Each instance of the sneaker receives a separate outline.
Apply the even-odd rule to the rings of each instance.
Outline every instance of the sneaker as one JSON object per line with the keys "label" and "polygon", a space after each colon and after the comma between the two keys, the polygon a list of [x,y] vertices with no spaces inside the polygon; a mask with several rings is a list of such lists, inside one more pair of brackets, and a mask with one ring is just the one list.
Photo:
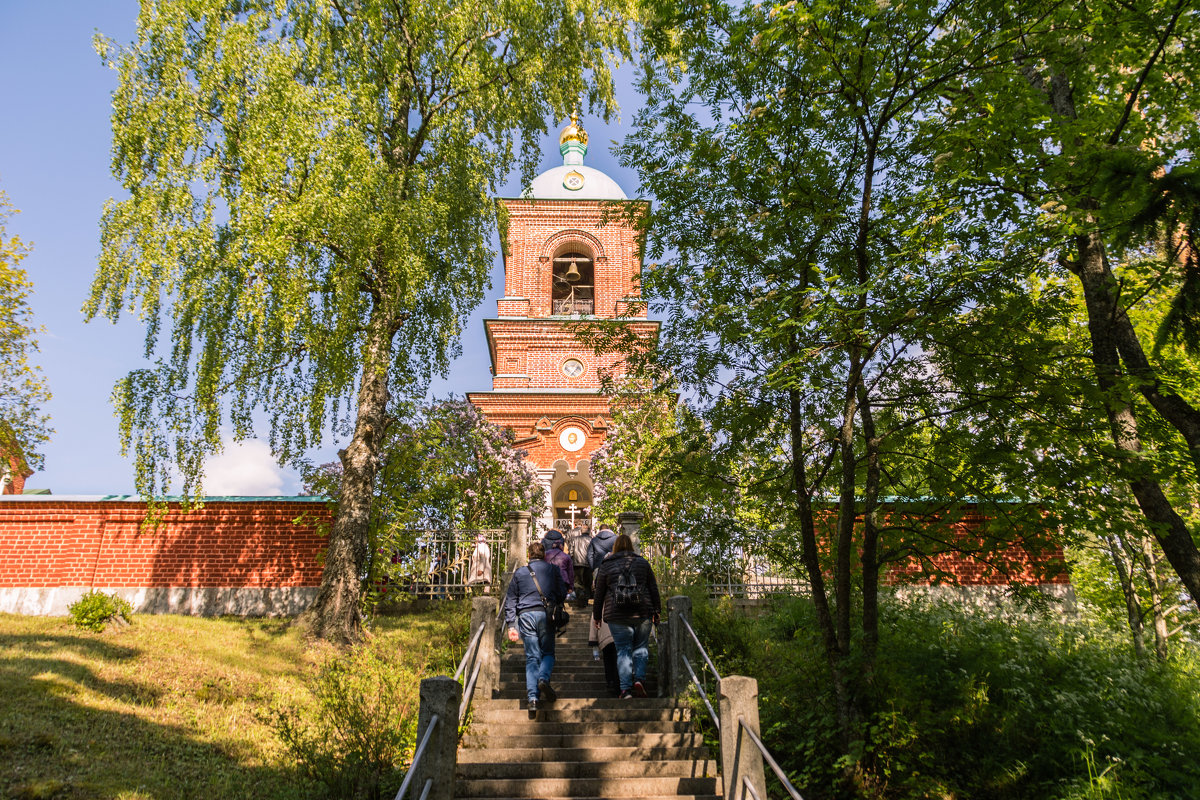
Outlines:
{"label": "sneaker", "polygon": [[543,699],[548,703],[554,703],[557,699],[557,694],[548,681],[540,680],[538,683],[539,697]]}
{"label": "sneaker", "polygon": [[647,697],[647,693],[642,682],[640,681],[635,681],[632,688],[633,695],[639,698],[643,698]]}
{"label": "sneaker", "polygon": [[633,699],[633,693],[628,690],[622,690],[619,696],[619,699],[624,700]]}
{"label": "sneaker", "polygon": [[538,700],[528,700],[528,710],[531,714],[535,714],[538,709]]}

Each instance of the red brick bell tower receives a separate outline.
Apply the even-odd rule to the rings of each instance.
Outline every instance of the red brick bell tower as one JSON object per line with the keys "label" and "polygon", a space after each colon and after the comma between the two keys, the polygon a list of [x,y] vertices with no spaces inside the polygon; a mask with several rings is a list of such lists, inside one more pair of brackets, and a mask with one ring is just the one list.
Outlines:
{"label": "red brick bell tower", "polygon": [[621,319],[651,347],[657,342],[659,323],[646,320],[646,308],[637,302],[643,244],[636,229],[617,219],[615,203],[626,212],[643,213],[646,201],[630,200],[609,176],[582,163],[587,151],[587,135],[575,117],[559,136],[563,164],[537,176],[520,198],[498,200],[505,272],[505,294],[498,302],[497,317],[484,322],[493,378],[491,391],[468,393],[467,397],[492,423],[515,430],[518,446],[527,450],[550,500],[539,522],[545,528],[559,520],[588,520],[592,501],[591,456],[604,440],[610,419],[608,396],[601,393],[601,371],[618,376],[624,371],[618,354],[597,354],[574,337],[570,325],[587,319]]}

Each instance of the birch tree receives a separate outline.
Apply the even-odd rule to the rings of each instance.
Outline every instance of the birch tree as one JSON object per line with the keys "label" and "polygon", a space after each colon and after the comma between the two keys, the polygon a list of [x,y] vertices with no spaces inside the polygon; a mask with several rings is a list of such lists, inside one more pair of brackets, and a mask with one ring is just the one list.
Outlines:
{"label": "birch tree", "polygon": [[160,496],[177,469],[187,496],[200,492],[204,457],[219,450],[223,425],[242,440],[265,418],[271,446],[281,460],[294,459],[335,432],[349,441],[339,453],[343,477],[319,595],[306,616],[316,636],[345,642],[358,636],[360,583],[366,561],[372,495],[392,400],[421,392],[428,378],[447,369],[466,316],[481,298],[494,255],[489,244],[496,222],[490,196],[515,166],[531,179],[548,118],[565,118],[580,102],[604,116],[615,110],[610,62],[629,53],[626,0],[456,2],[437,0],[144,0],[131,46],[98,39],[100,53],[120,75],[113,101],[113,171],[128,195],[107,205],[101,223],[102,255],[84,314],[113,320],[130,311],[145,322],[148,367],[131,372],[114,390],[124,448],[134,452],[138,490]]}

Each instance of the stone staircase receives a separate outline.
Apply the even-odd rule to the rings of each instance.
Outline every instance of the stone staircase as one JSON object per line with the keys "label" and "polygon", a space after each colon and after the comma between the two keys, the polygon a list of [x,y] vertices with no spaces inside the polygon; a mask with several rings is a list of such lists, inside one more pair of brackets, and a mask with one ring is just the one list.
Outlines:
{"label": "stone staircase", "polygon": [[591,607],[572,609],[572,621],[556,642],[556,663],[551,683],[559,698],[554,704],[541,700],[536,716],[526,709],[522,644],[510,644],[500,661],[500,689],[492,699],[475,698],[471,727],[458,750],[455,798],[618,798],[718,800],[720,789],[717,764],[692,728],[690,712],[671,698],[658,698],[653,659],[646,680],[649,698],[616,699],[606,689],[602,662],[593,660],[587,638]]}

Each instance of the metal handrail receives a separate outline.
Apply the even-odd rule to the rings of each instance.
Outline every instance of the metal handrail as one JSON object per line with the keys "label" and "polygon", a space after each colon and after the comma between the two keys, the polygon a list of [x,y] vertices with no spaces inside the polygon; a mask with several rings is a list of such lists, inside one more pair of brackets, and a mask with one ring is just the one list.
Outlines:
{"label": "metal handrail", "polygon": [[[746,723],[743,717],[738,716],[738,729],[747,733],[788,793],[795,800],[804,800],[791,783],[758,736]],[[719,716],[713,707],[696,673],[686,656],[680,652],[681,660],[715,723],[720,726]],[[709,668],[718,681],[722,680],[721,675],[707,653],[686,617],[681,615],[679,618]],[[743,785],[755,800],[761,800],[746,777],[743,777]]]}
{"label": "metal handrail", "polygon": [[478,658],[478,653],[487,625],[486,619],[481,622],[479,627],[474,634],[454,675],[455,680],[461,680],[469,663],[473,665],[473,670],[464,688],[458,714],[458,721],[460,725],[465,718],[471,702],[475,685],[481,670],[482,664]]}
{"label": "metal handrail", "polygon": [[[423,737],[416,750],[408,771],[394,800],[402,800],[432,735],[440,720],[438,714],[433,714]],[[430,790],[434,779],[428,778],[419,799],[424,800]]]}
{"label": "metal handrail", "polygon": [[700,655],[704,657],[704,663],[708,663],[708,668],[713,670],[713,675],[715,675],[717,680],[721,680],[721,673],[716,672],[716,664],[714,664],[712,658],[708,658],[708,651],[704,649],[704,645],[700,643],[700,637],[696,637],[696,631],[692,630],[691,624],[685,616],[680,616],[679,621],[683,621],[683,626],[688,629],[688,636],[690,636],[692,641],[696,643],[696,649],[700,651]]}
{"label": "metal handrail", "polygon": [[482,667],[482,663],[476,662],[471,676],[463,692],[463,697],[459,708],[458,717],[459,724],[461,725],[466,716],[473,695],[473,691]]}
{"label": "metal handrail", "polygon": [[719,728],[720,722],[718,714],[714,709],[705,690],[686,656],[681,654],[681,659],[712,718],[714,722]]}
{"label": "metal handrail", "polygon": [[476,652],[486,626],[486,623],[481,623],[480,628],[476,631],[468,645],[463,657],[459,664],[453,677],[456,680],[460,679],[469,660]]}
{"label": "metal handrail", "polygon": [[739,727],[745,731],[759,750],[765,761],[769,764],[776,776],[783,784],[790,796],[796,800],[804,800],[788,779],[782,769],[771,755],[765,745],[754,731],[746,723],[743,717],[738,716]]}

